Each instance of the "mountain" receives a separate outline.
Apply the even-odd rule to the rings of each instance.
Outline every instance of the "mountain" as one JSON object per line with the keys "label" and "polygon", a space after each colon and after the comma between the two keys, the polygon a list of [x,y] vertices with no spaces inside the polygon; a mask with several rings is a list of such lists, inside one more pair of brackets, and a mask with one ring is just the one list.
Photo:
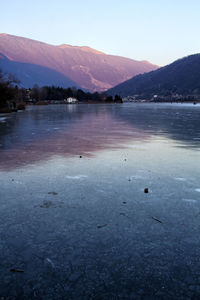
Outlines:
{"label": "mountain", "polygon": [[113,95],[118,94],[122,96],[135,95],[139,95],[145,97],[150,97],[155,94],[159,95],[166,96],[177,93],[183,95],[200,95],[200,54],[195,54],[183,58],[176,61],[166,66],[145,74],[136,76],[127,81],[122,83],[107,91],[108,94]]}
{"label": "mountain", "polygon": [[[146,61],[138,61],[118,56],[108,55],[86,46],[84,47],[72,46],[64,44],[56,46],[33,40],[26,38],[5,34],[0,34],[0,53],[8,58],[8,60],[15,62],[35,65],[53,70],[61,74],[74,82],[79,86],[90,91],[104,91],[138,74],[157,69],[158,67]],[[16,69],[14,65],[12,73],[16,73]],[[36,83],[34,78],[31,83],[32,85]],[[42,78],[43,74],[38,77]],[[0,69],[1,67],[1,59],[0,61]]]}
{"label": "mountain", "polygon": [[78,87],[77,84],[67,77],[60,73],[52,69],[45,67],[33,64],[27,63],[22,63],[15,61],[10,60],[5,56],[0,53],[0,68],[5,72],[10,74],[14,74],[17,79],[23,84],[23,87],[28,88],[32,88],[36,82],[40,87],[50,85],[66,87],[66,88],[70,86],[74,86]]}

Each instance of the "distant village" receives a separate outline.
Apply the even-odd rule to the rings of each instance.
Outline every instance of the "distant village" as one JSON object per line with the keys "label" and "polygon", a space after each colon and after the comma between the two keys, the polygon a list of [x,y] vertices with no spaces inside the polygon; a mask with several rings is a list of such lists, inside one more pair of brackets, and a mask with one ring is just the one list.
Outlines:
{"label": "distant village", "polygon": [[171,95],[166,96],[162,95],[153,95],[152,97],[144,98],[140,95],[127,96],[127,97],[122,98],[122,101],[125,102],[200,102],[200,95],[187,95],[173,94]]}

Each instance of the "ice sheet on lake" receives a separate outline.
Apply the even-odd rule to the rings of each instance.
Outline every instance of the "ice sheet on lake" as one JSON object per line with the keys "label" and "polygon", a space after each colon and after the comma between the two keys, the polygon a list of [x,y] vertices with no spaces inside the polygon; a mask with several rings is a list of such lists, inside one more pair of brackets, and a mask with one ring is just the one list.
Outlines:
{"label": "ice sheet on lake", "polygon": [[66,175],[68,176],[64,176],[68,179],[72,179],[76,180],[83,179],[89,177],[86,175],[78,175],[72,176]]}
{"label": "ice sheet on lake", "polygon": [[144,179],[146,177],[139,175],[132,175],[129,177],[127,177],[127,179],[136,180],[140,179]]}
{"label": "ice sheet on lake", "polygon": [[175,180],[180,181],[186,181],[186,178],[178,177],[176,177]]}
{"label": "ice sheet on lake", "polygon": [[7,117],[0,117],[0,122],[3,123],[6,121]]}
{"label": "ice sheet on lake", "polygon": [[184,202],[195,203],[198,201],[194,199],[182,199]]}
{"label": "ice sheet on lake", "polygon": [[46,258],[46,261],[50,264],[52,268],[55,268],[55,266],[52,260],[48,258]]}

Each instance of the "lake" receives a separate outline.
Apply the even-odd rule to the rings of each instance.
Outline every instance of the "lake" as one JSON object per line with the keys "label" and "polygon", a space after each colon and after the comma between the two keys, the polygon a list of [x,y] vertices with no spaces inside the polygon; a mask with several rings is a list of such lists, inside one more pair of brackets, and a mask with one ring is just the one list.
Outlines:
{"label": "lake", "polygon": [[[126,103],[122,104],[85,104],[34,106],[29,106],[26,111],[0,117],[0,267],[0,299],[158,299],[196,299],[200,297],[200,151],[200,105],[182,104],[171,104]],[[144,188],[148,188],[148,193],[144,193]]]}

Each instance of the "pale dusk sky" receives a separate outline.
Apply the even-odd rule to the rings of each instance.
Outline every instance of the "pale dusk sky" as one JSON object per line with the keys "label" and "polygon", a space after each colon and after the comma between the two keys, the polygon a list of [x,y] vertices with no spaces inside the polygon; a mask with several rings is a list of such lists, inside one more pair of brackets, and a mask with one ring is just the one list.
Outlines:
{"label": "pale dusk sky", "polygon": [[78,0],[70,1],[60,0],[54,1],[48,0],[34,0],[0,1],[1,14],[0,23],[0,32],[21,36],[45,42],[51,44],[58,45],[62,43],[79,46],[89,46],[103,52],[110,54],[123,56],[139,60],[147,60],[155,64],[162,66],[184,56],[200,52],[200,41],[199,37],[200,27],[200,0],[170,0],[166,1],[162,0],[126,0],[122,1],[112,0]]}

